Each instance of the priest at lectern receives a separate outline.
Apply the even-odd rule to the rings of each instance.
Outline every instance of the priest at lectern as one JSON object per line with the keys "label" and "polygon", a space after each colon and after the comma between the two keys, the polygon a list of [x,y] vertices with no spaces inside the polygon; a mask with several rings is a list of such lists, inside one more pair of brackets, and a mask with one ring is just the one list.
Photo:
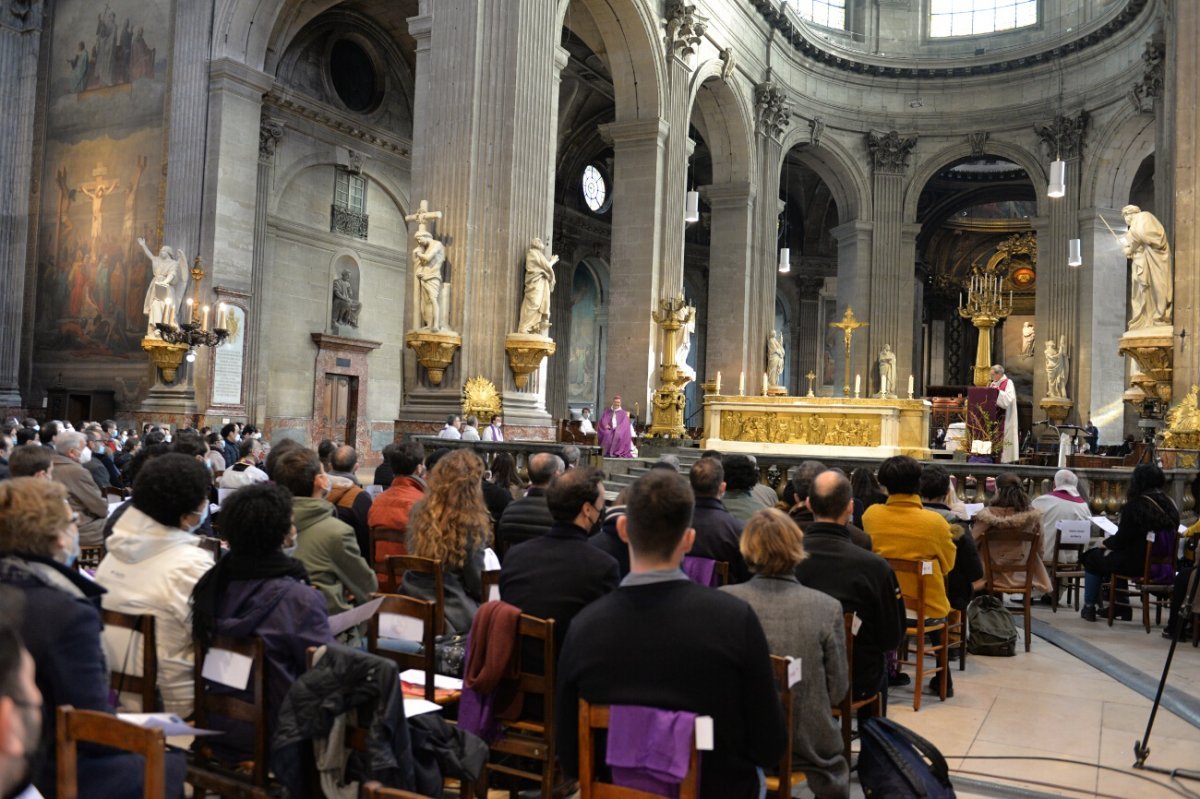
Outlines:
{"label": "priest at lectern", "polygon": [[992,380],[990,387],[997,389],[999,393],[996,400],[997,407],[1005,411],[1004,438],[1004,446],[1000,462],[1011,463],[1018,461],[1019,455],[1018,409],[1014,382],[1007,377],[1003,366],[998,364],[992,366],[991,372]]}

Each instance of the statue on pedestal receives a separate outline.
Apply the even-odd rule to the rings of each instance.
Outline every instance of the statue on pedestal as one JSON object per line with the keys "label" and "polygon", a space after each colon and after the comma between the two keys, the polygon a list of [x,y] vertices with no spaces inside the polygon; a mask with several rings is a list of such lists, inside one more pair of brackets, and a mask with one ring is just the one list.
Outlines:
{"label": "statue on pedestal", "polygon": [[680,342],[676,354],[676,364],[679,375],[693,381],[696,379],[696,370],[687,363],[692,343],[692,337],[695,331],[696,321],[694,306],[690,314],[680,330]]}
{"label": "statue on pedestal", "polygon": [[343,325],[357,329],[359,313],[361,309],[361,302],[357,301],[350,278],[350,270],[343,270],[339,278],[333,280],[333,297],[332,324],[335,334],[339,326]]}
{"label": "statue on pedestal", "polygon": [[1067,399],[1067,381],[1069,370],[1069,357],[1066,347],[1066,338],[1063,334],[1057,344],[1052,340],[1046,340],[1044,351],[1047,382],[1047,397],[1054,399]]}
{"label": "statue on pedestal", "polygon": [[444,245],[432,237],[428,231],[422,230],[416,234],[417,247],[413,251],[413,270],[418,282],[417,313],[420,329],[437,332],[443,329],[444,325],[441,315],[441,294],[443,283],[443,267],[445,259]]}
{"label": "statue on pedestal", "polygon": [[1036,326],[1034,322],[1027,321],[1023,324],[1022,331],[1022,345],[1021,356],[1032,357],[1035,353]]}
{"label": "statue on pedestal", "polygon": [[443,268],[446,256],[444,244],[433,238],[426,224],[443,217],[442,211],[429,211],[427,200],[421,200],[417,212],[404,216],[407,222],[417,222],[418,226],[414,236],[417,245],[412,252],[412,268],[417,284],[414,294],[414,323],[416,327],[405,335],[406,347],[413,349],[421,366],[426,368],[430,385],[439,386],[457,350],[462,344],[461,336],[449,328],[445,317]]}
{"label": "statue on pedestal", "polygon": [[152,279],[147,289],[144,301],[143,311],[148,317],[146,338],[161,338],[155,323],[170,323],[172,312],[178,313],[181,296],[186,287],[188,270],[186,257],[182,249],[176,250],[164,245],[157,256],[152,253],[147,246],[144,238],[138,238],[137,242],[152,264]]}
{"label": "statue on pedestal", "polygon": [[1128,205],[1121,210],[1129,230],[1120,240],[1125,254],[1132,262],[1130,329],[1172,325],[1173,289],[1170,248],[1163,224],[1151,213],[1142,211],[1138,206]]}
{"label": "statue on pedestal", "polygon": [[785,359],[785,349],[782,331],[775,330],[769,335],[768,342],[767,373],[771,387],[781,385]]}
{"label": "statue on pedestal", "polygon": [[550,307],[551,295],[555,285],[555,277],[553,269],[558,260],[558,255],[546,255],[544,242],[535,236],[531,241],[526,254],[524,284],[524,295],[521,307],[517,329],[517,333],[546,336],[550,325]]}
{"label": "statue on pedestal", "polygon": [[890,393],[894,393],[895,385],[895,370],[896,356],[889,343],[885,344],[878,357],[878,365],[880,381],[880,393],[886,395]]}

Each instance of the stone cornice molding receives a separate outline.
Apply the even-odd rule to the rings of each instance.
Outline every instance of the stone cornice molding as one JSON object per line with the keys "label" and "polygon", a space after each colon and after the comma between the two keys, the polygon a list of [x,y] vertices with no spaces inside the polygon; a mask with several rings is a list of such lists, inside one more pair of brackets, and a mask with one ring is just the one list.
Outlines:
{"label": "stone cornice molding", "polygon": [[878,174],[904,174],[909,164],[909,158],[919,138],[916,134],[900,134],[897,130],[883,131],[870,130],[865,134],[867,150],[871,157],[873,169]]}
{"label": "stone cornice molding", "polygon": [[1088,111],[1082,110],[1077,115],[1069,117],[1059,114],[1052,121],[1034,124],[1034,130],[1042,143],[1047,156],[1066,160],[1082,158],[1089,119]]}
{"label": "stone cornice molding", "polygon": [[653,144],[661,147],[667,136],[670,126],[665,119],[653,119],[606,123],[599,126],[600,134],[603,140],[612,146],[623,145]]}
{"label": "stone cornice molding", "polygon": [[270,91],[275,80],[267,73],[230,58],[222,58],[210,61],[209,70],[210,85],[220,84],[248,97],[260,97]]}
{"label": "stone cornice molding", "polygon": [[700,194],[713,209],[747,207],[751,206],[755,198],[755,193],[749,181],[740,181],[731,183],[711,184],[698,187]]}
{"label": "stone cornice molding", "polygon": [[265,97],[265,104],[334,130],[346,136],[395,155],[403,157],[411,156],[411,142],[391,135],[383,129],[354,118],[334,108],[277,86]]}
{"label": "stone cornice molding", "polygon": [[750,4],[769,25],[803,57],[844,71],[873,76],[899,79],[958,78],[999,74],[1047,64],[1094,47],[1115,35],[1132,23],[1149,4],[1151,0],[1129,0],[1105,22],[1069,41],[1058,43],[1043,50],[999,61],[984,63],[962,63],[950,66],[906,66],[870,61],[847,51],[836,52],[809,35],[805,26],[797,25],[780,13],[778,0],[747,0]]}

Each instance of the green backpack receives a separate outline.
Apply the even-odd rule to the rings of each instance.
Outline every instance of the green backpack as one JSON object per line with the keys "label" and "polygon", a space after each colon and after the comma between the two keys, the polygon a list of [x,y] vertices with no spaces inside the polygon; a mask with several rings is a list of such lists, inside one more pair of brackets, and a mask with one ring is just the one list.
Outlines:
{"label": "green backpack", "polygon": [[969,631],[967,644],[969,652],[974,655],[997,656],[1016,656],[1017,631],[1011,615],[998,597],[985,595],[976,598],[970,602],[966,611]]}

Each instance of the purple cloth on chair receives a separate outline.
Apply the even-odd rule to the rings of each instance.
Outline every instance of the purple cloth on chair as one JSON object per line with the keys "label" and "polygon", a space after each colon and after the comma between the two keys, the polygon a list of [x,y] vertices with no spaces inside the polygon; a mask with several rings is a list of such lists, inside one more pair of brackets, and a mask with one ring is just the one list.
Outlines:
{"label": "purple cloth on chair", "polygon": [[1157,531],[1154,541],[1151,546],[1151,554],[1153,559],[1169,558],[1169,562],[1151,563],[1150,574],[1152,582],[1169,584],[1174,582],[1175,576],[1174,558],[1178,536],[1178,530],[1165,529]]}
{"label": "purple cloth on chair", "polygon": [[682,565],[682,570],[691,581],[707,587],[715,587],[717,583],[716,561],[712,559],[694,556],[685,556]]}
{"label": "purple cloth on chair", "polygon": [[[495,718],[495,693],[481,694],[467,687],[464,679],[464,686],[461,693],[458,709],[458,723],[461,728],[476,734],[489,745],[503,735],[503,727]],[[470,634],[468,634],[464,645],[464,664],[469,662],[471,646]]]}
{"label": "purple cloth on chair", "polygon": [[678,796],[679,786],[688,774],[697,714],[684,711],[670,711],[638,706],[611,705],[605,762],[611,768],[613,783],[622,787],[633,788],[673,799]]}

